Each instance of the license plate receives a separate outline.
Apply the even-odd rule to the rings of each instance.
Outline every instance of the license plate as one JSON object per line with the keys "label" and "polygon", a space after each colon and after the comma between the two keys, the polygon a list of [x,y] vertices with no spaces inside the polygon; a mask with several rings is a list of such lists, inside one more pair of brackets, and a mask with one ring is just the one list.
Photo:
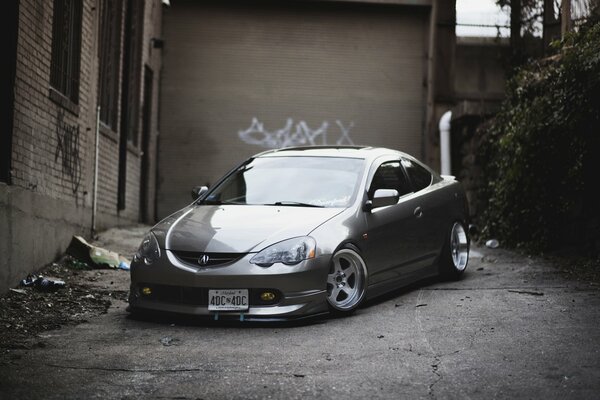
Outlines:
{"label": "license plate", "polygon": [[248,289],[222,289],[218,290],[209,290],[208,301],[208,311],[242,311],[248,309]]}

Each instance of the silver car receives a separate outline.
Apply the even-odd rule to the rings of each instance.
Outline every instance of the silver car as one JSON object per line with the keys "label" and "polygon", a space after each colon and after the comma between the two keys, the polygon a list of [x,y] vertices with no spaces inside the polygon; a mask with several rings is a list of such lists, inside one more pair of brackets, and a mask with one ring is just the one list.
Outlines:
{"label": "silver car", "polygon": [[193,190],[194,202],[155,225],[144,239],[131,265],[130,311],[152,310],[224,318],[277,320],[304,317],[328,312],[346,314],[353,311],[364,301],[421,279],[439,274],[446,278],[457,279],[466,269],[469,253],[469,239],[467,230],[468,206],[462,186],[451,176],[441,176],[408,154],[384,148],[354,147],[297,147],[264,152],[246,160],[226,175],[211,188],[198,187]]}

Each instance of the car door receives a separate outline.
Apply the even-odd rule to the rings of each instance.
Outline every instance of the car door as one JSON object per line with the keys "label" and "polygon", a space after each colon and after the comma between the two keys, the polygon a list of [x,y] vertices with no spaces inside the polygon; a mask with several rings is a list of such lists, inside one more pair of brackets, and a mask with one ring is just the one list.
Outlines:
{"label": "car door", "polygon": [[439,253],[441,247],[441,243],[446,229],[443,225],[446,220],[445,215],[445,203],[442,196],[437,192],[433,186],[433,174],[424,166],[416,160],[405,157],[401,157],[401,164],[410,180],[413,192],[415,211],[418,216],[418,229],[415,229],[415,233],[419,235],[417,241],[418,245],[415,249],[415,260],[414,265],[415,269],[422,268],[434,268],[434,262]]}
{"label": "car door", "polygon": [[369,284],[373,285],[400,278],[410,270],[410,263],[417,255],[420,248],[419,239],[423,234],[418,232],[419,222],[415,210],[419,203],[413,194],[413,190],[409,180],[401,164],[401,159],[397,157],[393,159],[386,159],[378,165],[368,187],[367,196],[370,200],[377,189],[396,189],[400,196],[397,204],[374,209],[365,214],[368,238],[365,244],[365,257],[370,270]]}

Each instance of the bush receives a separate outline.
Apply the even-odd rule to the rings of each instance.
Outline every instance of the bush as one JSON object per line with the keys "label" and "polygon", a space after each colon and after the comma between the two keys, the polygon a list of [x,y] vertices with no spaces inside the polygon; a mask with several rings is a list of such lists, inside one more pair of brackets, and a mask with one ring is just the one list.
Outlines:
{"label": "bush", "polygon": [[508,83],[507,96],[501,111],[486,127],[479,154],[480,161],[487,184],[482,194],[487,206],[480,221],[484,235],[497,237],[509,245],[525,247],[535,251],[543,251],[557,246],[584,242],[597,251],[600,234],[600,199],[596,193],[600,190],[600,22],[572,34],[560,43],[555,44],[557,54],[547,59],[532,62],[520,69]]}

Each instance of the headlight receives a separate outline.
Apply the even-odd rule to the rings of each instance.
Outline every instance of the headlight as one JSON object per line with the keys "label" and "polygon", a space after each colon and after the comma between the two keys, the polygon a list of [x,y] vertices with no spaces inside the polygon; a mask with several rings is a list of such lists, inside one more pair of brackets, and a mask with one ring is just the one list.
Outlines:
{"label": "headlight", "polygon": [[153,233],[149,232],[144,238],[138,249],[138,250],[134,256],[134,261],[143,261],[147,265],[151,264],[160,258],[160,249],[156,238]]}
{"label": "headlight", "polygon": [[313,258],[315,257],[316,243],[313,237],[298,237],[279,242],[265,248],[252,257],[250,263],[265,267],[270,266],[275,263],[282,263],[288,265],[292,265],[297,264],[304,260]]}

